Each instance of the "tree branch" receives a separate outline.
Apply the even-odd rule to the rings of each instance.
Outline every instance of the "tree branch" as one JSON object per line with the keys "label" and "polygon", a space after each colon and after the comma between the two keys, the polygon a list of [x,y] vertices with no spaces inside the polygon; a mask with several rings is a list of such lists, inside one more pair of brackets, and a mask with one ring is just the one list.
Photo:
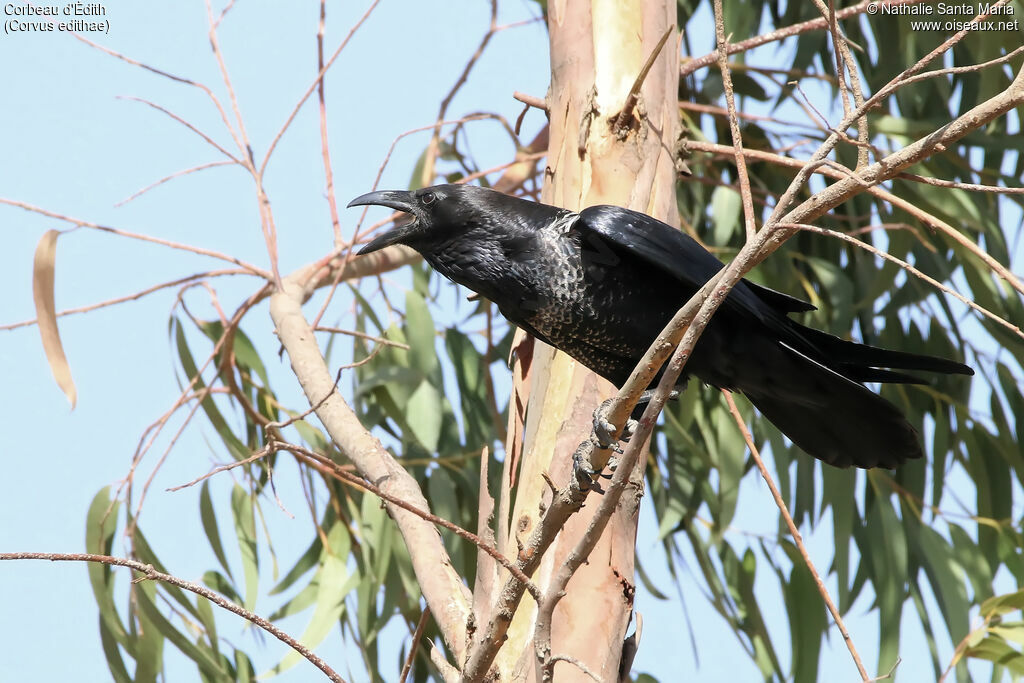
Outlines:
{"label": "tree branch", "polygon": [[834,620],[854,661],[862,680],[869,681],[869,677],[846,626],[808,552],[798,529],[776,485],[763,461],[750,433],[740,414],[730,391],[722,390],[730,410],[760,473],[766,483],[805,564],[811,574],[827,608]]}
{"label": "tree branch", "polygon": [[[362,474],[384,492],[421,510],[428,511],[429,507],[415,480],[361,424],[355,414],[334,387],[334,382],[318,346],[313,330],[302,314],[301,305],[311,292],[302,286],[302,271],[284,278],[281,290],[270,296],[270,312],[277,334],[289,357],[293,371],[309,401],[313,404],[328,396],[316,411],[328,434]],[[388,502],[388,510],[402,535],[411,557],[415,573],[427,603],[435,617],[443,637],[459,662],[464,658],[467,641],[466,627],[471,613],[471,595],[452,565],[435,527],[414,514]]]}
{"label": "tree branch", "polygon": [[199,595],[222,608],[243,618],[268,632],[304,657],[336,683],[345,683],[344,679],[338,674],[319,657],[292,637],[262,617],[245,609],[208,588],[156,570],[152,565],[124,558],[103,555],[80,553],[76,554],[26,552],[0,553],[0,561],[17,560],[40,560],[96,563],[127,567],[143,575],[135,579],[136,582],[144,579],[164,582]]}

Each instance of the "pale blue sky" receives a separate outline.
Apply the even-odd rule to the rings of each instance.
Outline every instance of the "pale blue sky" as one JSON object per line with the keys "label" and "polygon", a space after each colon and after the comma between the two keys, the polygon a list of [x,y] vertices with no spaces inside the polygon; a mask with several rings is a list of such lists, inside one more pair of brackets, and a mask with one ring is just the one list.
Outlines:
{"label": "pale blue sky", "polygon": [[[168,116],[119,96],[142,97],[167,107],[230,146],[215,110],[200,91],[133,67],[60,33],[23,33],[0,36],[0,150],[0,196],[107,225],[227,252],[261,265],[267,263],[250,182],[238,168],[216,168],[173,181],[120,208],[114,204],[167,174],[223,157]],[[123,478],[140,435],[179,395],[166,325],[174,289],[135,302],[61,320],[61,331],[80,397],[73,413],[51,379],[34,327],[0,333],[0,406],[5,470],[0,480],[0,551],[79,552],[83,547],[85,510],[98,489]],[[433,121],[441,96],[451,86],[488,24],[488,4],[479,0],[419,2],[384,0],[333,68],[328,83],[330,130],[338,203],[368,190],[395,135]],[[0,681],[108,680],[98,635],[96,610],[82,565],[24,562],[0,564]],[[314,76],[317,4],[246,0],[233,9],[220,30],[220,40],[258,159]],[[641,591],[636,602],[647,621],[635,670],[670,680],[686,669],[688,681],[754,680],[758,674],[748,659],[736,656],[735,638],[700,596],[697,577],[682,591],[695,633],[683,619],[678,596],[660,604]],[[217,261],[80,229],[58,242],[57,308],[86,305],[219,265]],[[279,231],[282,273],[311,261],[330,250],[331,234],[323,181],[315,103],[310,101],[282,140],[266,177]],[[116,0],[104,3],[111,32],[91,39],[149,65],[208,84],[227,102],[209,46],[204,7],[198,2],[145,3]],[[199,526],[196,489],[170,494],[163,489],[192,479],[226,458],[209,428],[199,419],[176,446],[150,492],[141,523],[171,572],[194,581],[215,564]],[[456,116],[486,108],[514,121],[522,106],[510,97],[515,89],[543,97],[548,79],[546,32],[538,23],[499,33],[448,112]],[[31,263],[36,242],[45,230],[67,226],[18,209],[0,207],[4,267],[0,271],[0,324],[32,318]],[[295,520],[265,506],[285,570],[304,547],[287,547],[289,534],[305,543],[310,527],[294,469],[284,466],[276,474],[277,490]],[[244,329],[260,345],[281,399],[301,404],[286,364],[278,364],[265,306],[249,315]],[[230,615],[223,616],[224,633],[256,657],[260,672],[280,660],[286,648],[270,638],[262,646]],[[381,187],[404,187],[427,137],[420,135],[399,144]],[[475,123],[474,150],[484,167],[510,159],[511,149],[503,135],[489,136],[497,124]],[[332,50],[369,3],[329,3],[327,44]],[[358,682],[361,664],[334,633],[316,651],[339,671]],[[740,524],[748,520],[754,530],[772,502],[757,480],[746,478]],[[824,653],[820,669],[852,681],[855,672],[840,642]],[[873,620],[852,618],[851,627],[867,662],[874,662],[877,643]],[[219,282],[220,303],[230,311],[254,285],[250,278]],[[193,680],[195,670],[167,644],[169,680]],[[533,1],[505,0],[501,24],[536,15]],[[929,669],[923,644],[918,662],[904,662],[900,681],[926,680]],[[660,558],[647,506],[639,551]],[[303,661],[283,678],[290,681],[317,680],[318,673]],[[211,317],[206,294],[194,290],[186,299],[196,314]],[[400,629],[383,639],[384,661],[397,660]],[[232,479],[224,474],[214,480],[215,499],[223,501]],[[787,618],[775,598],[772,625],[788,632]],[[809,540],[830,557],[828,529]],[[528,114],[524,140],[541,126],[540,114]],[[297,636],[309,613],[282,623]],[[342,210],[343,231],[349,232],[358,215]],[[263,597],[259,610],[266,615],[280,603]],[[701,664],[696,670],[689,639],[697,639]],[[167,445],[166,436],[149,456],[149,467]],[[229,554],[234,555],[231,530],[224,531]],[[870,607],[862,597],[857,614]]]}

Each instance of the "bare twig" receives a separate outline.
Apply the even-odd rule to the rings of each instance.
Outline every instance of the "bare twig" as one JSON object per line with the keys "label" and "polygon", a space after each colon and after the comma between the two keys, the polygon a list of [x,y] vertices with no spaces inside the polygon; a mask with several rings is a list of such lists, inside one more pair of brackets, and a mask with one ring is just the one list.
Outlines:
{"label": "bare twig", "polygon": [[286,450],[318,468],[324,468],[330,475],[346,483],[365,490],[380,498],[389,504],[407,511],[429,523],[443,528],[472,543],[478,548],[486,553],[519,580],[524,582],[528,592],[537,600],[541,597],[540,591],[524,573],[495,548],[477,535],[449,521],[437,516],[386,492],[362,478],[348,471],[329,458],[299,446],[274,440],[270,445],[274,450]]}
{"label": "bare twig", "polygon": [[321,69],[317,76],[301,97],[288,116],[269,146],[259,169],[259,175],[263,174],[278,143],[290,126],[306,101],[317,87],[324,75],[328,71],[354,35],[370,16],[381,0],[373,0],[365,12],[353,26],[337,48]]}
{"label": "bare twig", "polygon": [[186,127],[200,137],[206,142],[229,158],[232,163],[245,166],[242,161],[223,147],[209,136],[200,130],[195,126],[178,115],[162,106],[145,99],[133,96],[124,96],[118,96],[120,99],[137,102],[144,104],[163,113],[175,121]]}
{"label": "bare twig", "polygon": [[372,335],[355,330],[351,330],[339,328],[323,326],[317,326],[314,330],[356,337],[376,342],[377,343],[398,348],[405,350],[409,350],[410,346],[404,343],[395,341],[382,337]]}
{"label": "bare twig", "polygon": [[743,153],[743,141],[736,112],[735,97],[727,56],[729,42],[725,34],[722,0],[714,0],[713,6],[717,46],[718,64],[722,77],[731,135],[735,153],[734,158],[737,170],[744,216],[745,233],[748,240],[752,239],[757,229],[749,178]]}
{"label": "bare twig", "polygon": [[[131,294],[100,302],[79,307],[62,310],[56,313],[57,317],[83,313],[139,299],[145,296],[161,290],[193,282],[204,279],[229,275],[253,275],[250,271],[238,269],[230,269],[201,272],[175,280],[158,284]],[[0,325],[0,331],[11,330],[36,324],[36,318],[8,324]]]}
{"label": "bare twig", "polygon": [[425,161],[420,179],[421,185],[430,185],[434,176],[434,169],[439,147],[442,122],[445,118],[449,106],[455,96],[468,79],[470,73],[488,45],[490,41],[500,28],[497,23],[498,5],[497,0],[490,0],[490,17],[489,26],[474,53],[466,63],[455,83],[441,102],[432,135],[425,154]]}
{"label": "bare twig", "polygon": [[321,0],[319,19],[316,41],[319,77],[317,81],[321,143],[321,152],[323,160],[327,199],[331,217],[335,248],[340,249],[344,243],[342,237],[333,180],[333,174],[329,149],[325,95],[324,50],[324,41],[326,6],[326,0]]}
{"label": "bare twig", "polygon": [[[815,130],[819,130],[819,128],[803,123],[782,120],[774,117],[748,113],[737,111],[735,114],[739,119],[751,121],[768,122],[782,126],[805,128]],[[719,106],[683,101],[679,101],[678,105],[680,109],[705,113],[717,116],[729,116],[728,109]],[[736,71],[736,63],[730,63],[730,69]]]}
{"label": "bare twig", "polygon": [[912,76],[905,81],[904,85],[934,77],[956,74],[977,72],[991,66],[1006,62],[1024,51],[1024,46],[1021,46],[1008,53],[999,57],[977,64],[945,68],[922,73]]}
{"label": "bare twig", "polygon": [[[124,62],[176,82],[194,87],[205,93],[217,110],[225,127],[229,132],[240,149],[242,148],[240,141],[232,126],[225,110],[217,98],[209,87],[201,83],[175,75],[131,58],[109,48],[94,42],[77,33],[70,34],[82,43]],[[228,8],[233,4],[229,3]]]}
{"label": "bare twig", "polygon": [[[201,380],[202,374],[222,350],[230,349],[234,331],[246,313],[265,296],[265,291],[271,287],[268,282],[242,303],[224,328],[224,332],[214,345],[214,347],[203,363],[197,370],[170,409],[153,424],[144,431],[132,459],[128,473],[118,488],[117,496],[127,485],[129,502],[133,492],[135,472],[144,457],[152,447],[170,418],[192,394],[192,390]],[[136,508],[136,512],[125,532],[128,537],[132,539],[140,516],[145,495],[160,468],[169,455],[172,447],[201,404],[213,390],[213,382],[200,390],[195,404],[172,440],[171,444],[164,452],[145,483]]]}
{"label": "bare twig", "polygon": [[928,177],[910,173],[901,173],[896,177],[903,179],[934,186],[969,191],[985,192],[995,194],[1024,194],[1024,187],[1008,187],[969,183],[960,182]]}
{"label": "bare twig", "polygon": [[17,553],[0,553],[0,561],[19,560],[40,560],[74,562],[87,562],[126,567],[142,574],[136,580],[152,580],[166,583],[199,595],[220,607],[243,618],[269,633],[296,651],[324,673],[334,683],[344,683],[344,679],[338,674],[319,657],[295,639],[262,617],[245,609],[228,599],[205,587],[162,572],[156,571],[152,565],[124,558],[96,554],[78,553],[73,554],[59,553],[15,552]]}
{"label": "bare twig", "polygon": [[643,83],[669,38],[675,30],[675,26],[669,26],[652,50],[629,90],[622,109],[612,124],[612,131],[622,139],[630,129],[630,123],[633,118],[633,109],[638,101]]}
{"label": "bare twig", "polygon": [[[270,311],[277,333],[287,353],[296,376],[311,405],[330,395],[315,413],[344,455],[350,459],[367,481],[378,482],[381,491],[393,499],[425,512],[429,507],[416,481],[380,443],[368,433],[344,399],[332,389],[333,379],[328,371],[311,327],[302,314],[301,306],[306,295],[304,270],[283,279],[283,287],[270,297]],[[461,578],[453,568],[435,527],[404,507],[388,502],[388,508],[410,553],[414,571],[441,632],[457,661],[462,661],[467,647],[466,627],[471,611],[471,597]]]}
{"label": "bare twig", "polygon": [[[845,115],[849,115],[851,108],[849,100],[852,92],[855,107],[863,106],[864,98],[857,64],[851,52],[849,39],[839,26],[837,19],[834,0],[828,0],[827,6],[820,0],[814,0],[816,4],[829,21],[829,29],[833,40],[838,82]],[[860,143],[857,147],[858,155],[857,170],[862,168],[869,163],[868,152],[869,131],[867,115],[856,118]],[[845,81],[848,73],[851,83]]]}
{"label": "bare twig", "polygon": [[[730,44],[728,51],[729,55],[745,52],[759,46],[811,31],[826,29],[828,25],[828,19],[822,17],[782,28],[765,34],[736,43]],[[680,68],[680,77],[685,77],[702,68],[715,64],[718,58],[717,50],[698,58],[688,59],[682,62]],[[844,19],[867,12],[868,5],[872,4],[872,0],[864,0],[856,5],[846,8],[835,13],[837,19]],[[896,6],[921,3],[925,0],[882,0],[887,6]]]}
{"label": "bare twig", "polygon": [[797,223],[781,223],[775,226],[776,229],[796,229],[834,237],[855,245],[864,250],[897,265],[904,270],[951,296],[1023,338],[1024,332],[1017,326],[965,297],[956,291],[932,278],[908,263],[884,251],[844,233],[812,225]]}
{"label": "bare twig", "polygon": [[547,104],[545,100],[541,98],[515,91],[513,94],[513,98],[521,102],[529,107],[535,108],[547,113]]}
{"label": "bare twig", "polygon": [[268,446],[264,446],[249,457],[244,459],[216,467],[207,473],[186,483],[164,489],[168,492],[176,492],[191,487],[216,475],[222,472],[246,465],[273,454],[275,451]]}
{"label": "bare twig", "polygon": [[187,175],[210,168],[228,165],[234,165],[236,161],[224,161],[222,160],[199,165],[173,173],[160,179],[141,189],[124,199],[118,202],[113,206],[118,207],[122,206],[155,188],[173,179]]}
{"label": "bare twig", "polygon": [[[983,261],[996,274],[1024,295],[1024,283],[1005,266],[997,261],[977,244],[957,230],[952,225],[921,209],[914,204],[876,185],[864,187],[864,181],[858,178],[855,182],[870,194],[891,204],[896,207],[909,213],[922,222],[943,232],[965,249]],[[746,157],[797,169],[801,169],[809,165],[807,162],[764,151],[747,149],[743,151]],[[731,158],[735,155],[732,147],[699,141],[687,141],[687,149],[709,152]],[[849,176],[819,162],[812,171],[840,179]],[[902,172],[893,177],[905,177]]]}
{"label": "bare twig", "polygon": [[137,240],[143,241],[214,258],[233,263],[254,274],[269,280],[271,277],[268,271],[246,262],[233,256],[219,252],[146,235],[126,231],[71,217],[23,202],[4,198],[0,198],[0,204],[16,207],[41,215],[60,220],[78,227],[83,227]]}
{"label": "bare twig", "polygon": [[430,614],[429,607],[424,607],[411,640],[409,652],[402,669],[398,683],[405,683],[411,670],[419,642],[425,630]]}
{"label": "bare twig", "polygon": [[553,655],[550,659],[551,663],[553,664],[561,661],[572,665],[580,670],[581,672],[592,680],[601,683],[602,679],[595,673],[588,668],[583,662],[576,658],[565,655]]}
{"label": "bare twig", "polygon": [[862,680],[869,681],[870,679],[840,614],[833,601],[803,542],[802,536],[797,528],[779,491],[759,454],[752,437],[736,405],[731,392],[722,390],[730,411],[762,476],[766,483],[808,570],[811,574],[826,606],[833,618],[855,663]]}
{"label": "bare twig", "polygon": [[208,35],[213,53],[221,73],[223,83],[228,93],[237,126],[237,136],[236,140],[245,159],[247,168],[252,168],[252,148],[245,128],[244,123],[233,84],[228,72],[226,63],[219,45],[217,30],[220,22],[224,17],[229,6],[225,10],[218,19],[214,19],[210,0],[205,0],[209,27]]}

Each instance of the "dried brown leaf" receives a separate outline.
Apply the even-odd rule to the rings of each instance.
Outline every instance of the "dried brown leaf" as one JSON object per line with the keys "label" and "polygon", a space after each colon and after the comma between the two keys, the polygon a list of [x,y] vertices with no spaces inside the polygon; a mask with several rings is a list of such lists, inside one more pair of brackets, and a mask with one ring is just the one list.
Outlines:
{"label": "dried brown leaf", "polygon": [[54,290],[56,245],[60,232],[56,230],[49,230],[42,236],[35,253],[33,267],[33,296],[43,348],[55,380],[68,399],[73,410],[77,399],[77,393],[59,334],[55,305]]}

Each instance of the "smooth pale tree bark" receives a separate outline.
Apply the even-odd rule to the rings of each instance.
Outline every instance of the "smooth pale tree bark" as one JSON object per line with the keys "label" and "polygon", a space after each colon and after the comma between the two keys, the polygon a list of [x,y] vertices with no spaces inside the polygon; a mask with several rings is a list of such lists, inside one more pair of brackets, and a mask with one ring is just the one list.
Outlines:
{"label": "smooth pale tree bark", "polygon": [[[543,199],[547,203],[573,209],[605,203],[633,208],[678,225],[675,195],[677,136],[678,35],[674,30],[645,78],[628,128],[617,133],[614,126],[641,71],[667,29],[675,24],[676,4],[665,0],[556,0],[549,3],[552,80],[548,98],[550,138]],[[638,512],[643,486],[641,463],[602,538],[585,565],[574,576],[554,614],[551,654],[575,659],[603,680],[617,680],[634,594],[634,551]],[[564,483],[570,475],[572,451],[591,432],[593,408],[614,392],[611,385],[568,357],[536,341],[533,355],[523,462],[505,553],[515,557],[518,540],[526,539],[538,521],[549,490],[540,473],[547,472],[555,482]],[[536,614],[535,602],[527,594],[517,612],[495,663],[502,680],[534,680],[532,637]],[[532,578],[543,590],[585,529],[597,504],[588,503],[564,528]],[[594,680],[572,663],[558,662],[554,674],[557,681]]]}

